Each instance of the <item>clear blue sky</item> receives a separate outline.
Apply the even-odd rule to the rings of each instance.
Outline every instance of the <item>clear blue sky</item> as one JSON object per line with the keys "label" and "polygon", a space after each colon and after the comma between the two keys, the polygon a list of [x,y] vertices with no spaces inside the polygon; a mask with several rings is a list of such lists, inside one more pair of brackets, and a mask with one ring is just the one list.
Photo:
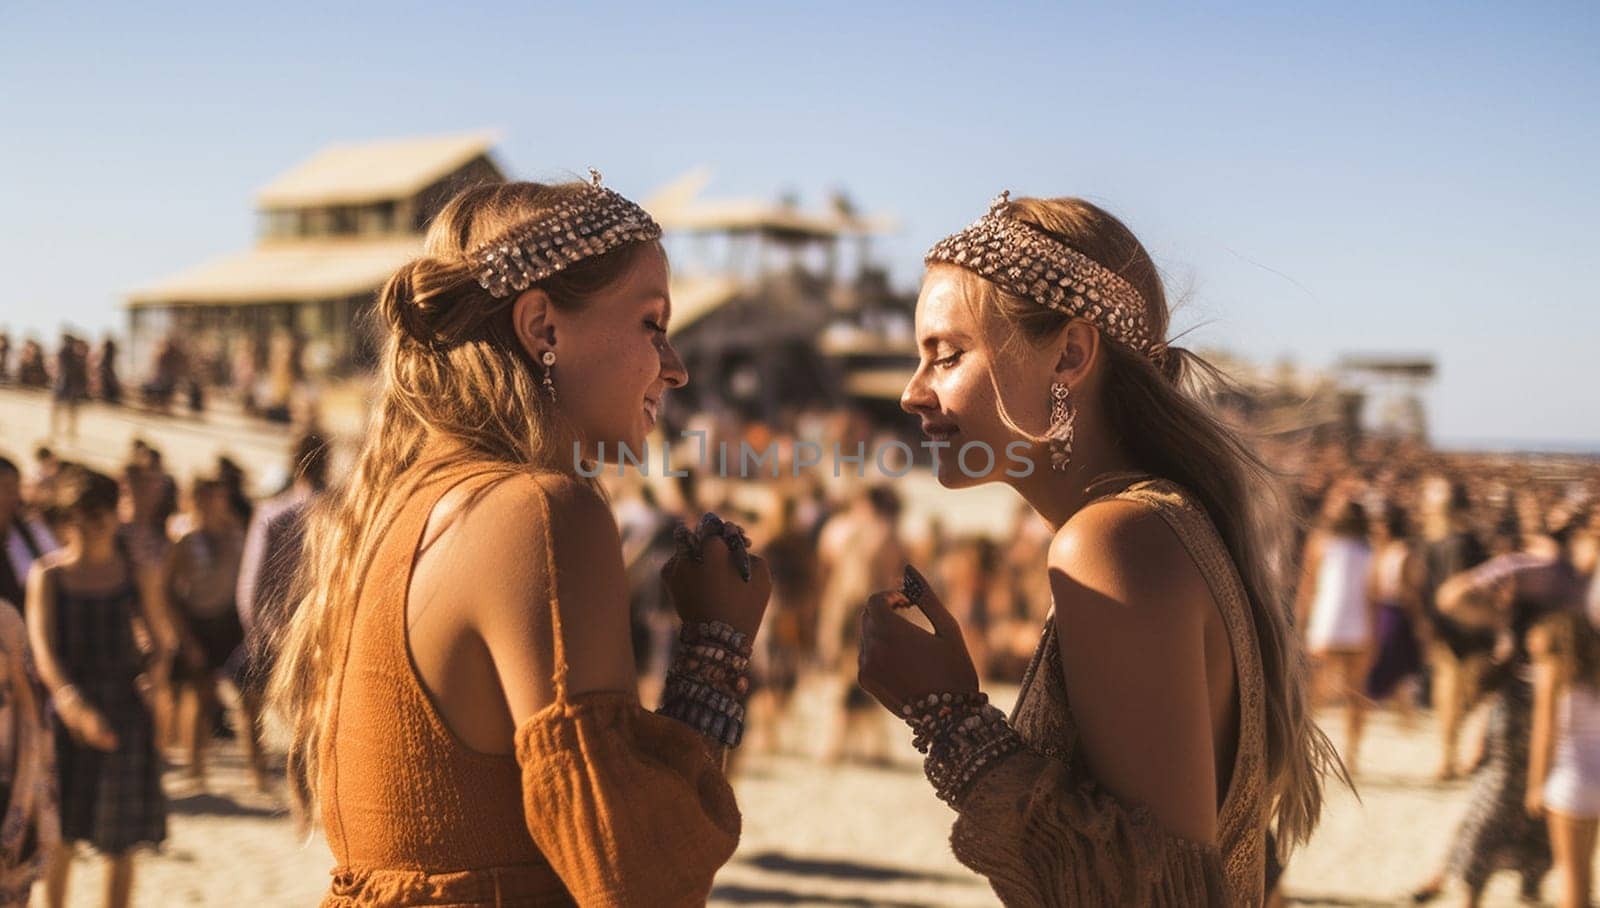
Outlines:
{"label": "clear blue sky", "polygon": [[640,196],[697,164],[715,169],[710,195],[772,196],[788,189],[815,203],[842,185],[865,207],[896,213],[904,226],[880,248],[902,285],[914,284],[925,245],[976,216],[995,192],[1088,196],[1123,216],[1144,240],[1187,305],[1178,326],[1203,325],[1191,339],[1260,358],[1329,363],[1340,351],[1430,351],[1443,370],[1431,402],[1437,435],[1600,442],[1600,307],[1592,271],[1600,220],[1600,3],[1261,4],[1216,13],[1172,6],[812,3],[759,11],[754,4],[497,5],[361,4],[330,12],[315,4],[69,4],[0,2],[0,324],[53,337],[62,320],[93,331],[122,324],[120,293],[251,241],[253,190],[328,142],[495,128],[504,136],[498,155],[516,176],[542,177],[600,166],[611,185]]}

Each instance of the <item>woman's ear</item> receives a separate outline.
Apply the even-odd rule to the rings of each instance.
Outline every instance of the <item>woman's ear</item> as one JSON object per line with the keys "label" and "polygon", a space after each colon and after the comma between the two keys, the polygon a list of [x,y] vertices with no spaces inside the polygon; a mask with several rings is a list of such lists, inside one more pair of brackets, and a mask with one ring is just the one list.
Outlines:
{"label": "woman's ear", "polygon": [[1098,330],[1084,319],[1074,318],[1059,333],[1057,344],[1057,357],[1054,369],[1057,379],[1076,388],[1092,370],[1100,352],[1100,335]]}
{"label": "woman's ear", "polygon": [[526,291],[517,298],[512,307],[512,325],[515,336],[531,359],[537,363],[543,354],[555,348],[555,333],[549,317],[552,310],[552,303],[547,293],[543,289],[534,288]]}

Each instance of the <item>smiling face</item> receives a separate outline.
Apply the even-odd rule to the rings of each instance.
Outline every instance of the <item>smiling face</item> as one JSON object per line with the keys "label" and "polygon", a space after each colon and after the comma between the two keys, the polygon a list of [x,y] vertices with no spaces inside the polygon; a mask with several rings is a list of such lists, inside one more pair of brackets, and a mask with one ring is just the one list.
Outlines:
{"label": "smiling face", "polygon": [[545,348],[557,354],[552,376],[561,410],[572,423],[582,441],[586,459],[598,460],[599,446],[604,441],[606,460],[615,461],[621,443],[642,456],[644,440],[654,427],[664,393],[687,383],[688,373],[666,336],[671,316],[667,260],[659,246],[653,245],[643,250],[627,274],[573,311],[547,307],[550,344],[531,351],[537,361]]}
{"label": "smiling face", "polygon": [[[999,417],[996,389],[1006,402],[1006,409],[1016,423],[1027,428],[1047,426],[1049,411],[1047,395],[1021,393],[1024,388],[1046,389],[1053,379],[1053,352],[1019,340],[1004,342],[1011,334],[989,308],[976,305],[977,279],[951,266],[935,266],[927,272],[917,304],[915,322],[920,359],[918,368],[901,396],[902,409],[920,418],[928,442],[947,442],[950,447],[938,451],[936,476],[942,484],[953,489],[1006,478],[1005,472],[1022,470],[1017,458],[1033,460],[1035,471],[1048,462],[1048,453],[1036,447],[1008,456],[1007,445],[1020,439]],[[990,458],[981,445],[993,452],[992,467]]]}

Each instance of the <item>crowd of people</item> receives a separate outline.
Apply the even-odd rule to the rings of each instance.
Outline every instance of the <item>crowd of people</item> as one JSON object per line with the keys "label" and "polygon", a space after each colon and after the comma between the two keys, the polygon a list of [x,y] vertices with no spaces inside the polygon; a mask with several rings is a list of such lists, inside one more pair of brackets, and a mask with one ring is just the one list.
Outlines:
{"label": "crowd of people", "polygon": [[[1557,459],[1445,456],[1373,446],[1353,457],[1339,448],[1293,457],[1288,465],[1299,476],[1305,537],[1300,551],[1296,611],[1315,670],[1316,691],[1324,703],[1343,710],[1342,758],[1359,783],[1364,725],[1369,710],[1390,705],[1405,720],[1418,707],[1434,710],[1440,735],[1434,778],[1442,783],[1470,774],[1471,805],[1452,842],[1446,864],[1416,889],[1417,902],[1437,897],[1451,878],[1463,884],[1469,904],[1476,904],[1491,874],[1502,869],[1518,872],[1524,893],[1535,897],[1546,874],[1556,867],[1569,905],[1587,904],[1600,800],[1600,741],[1595,734],[1595,624],[1600,621],[1600,586],[1595,570],[1600,551],[1600,474],[1592,462]],[[1470,713],[1488,712],[1481,741],[1462,740]]]}
{"label": "crowd of people", "polygon": [[0,385],[48,392],[51,396],[50,436],[76,442],[79,407],[89,400],[116,407],[132,403],[168,416],[181,409],[195,415],[206,411],[211,395],[223,395],[233,400],[244,413],[273,423],[315,424],[315,395],[304,370],[305,341],[299,332],[283,330],[255,339],[237,337],[228,342],[208,336],[197,343],[174,331],[161,338],[152,351],[147,374],[137,383],[131,400],[119,375],[120,344],[109,334],[94,346],[71,331],[63,331],[53,356],[37,338],[26,338],[15,351],[10,333],[0,330]]}
{"label": "crowd of people", "polygon": [[261,503],[247,495],[244,472],[228,457],[219,458],[213,471],[182,484],[164,466],[160,450],[136,440],[123,466],[113,475],[61,459],[48,447],[37,448],[26,476],[14,460],[0,455],[0,689],[0,729],[0,775],[10,788],[7,822],[0,831],[0,904],[25,904],[34,879],[43,875],[46,903],[63,905],[71,856],[77,843],[88,844],[108,862],[106,904],[128,905],[136,850],[165,841],[168,809],[162,771],[174,764],[195,793],[207,789],[207,754],[219,734],[237,738],[258,788],[269,786],[268,764],[260,740],[261,696],[270,667],[272,630],[288,610],[300,519],[326,481],[328,450],[321,438],[308,434],[294,448],[288,487]]}
{"label": "crowd of people", "polygon": [[[739,811],[727,775],[741,743],[838,760],[888,760],[884,709],[909,725],[935,795],[957,811],[951,848],[1009,904],[1273,904],[1289,847],[1313,835],[1328,783],[1361,779],[1363,731],[1372,708],[1433,709],[1440,719],[1439,780],[1470,773],[1471,803],[1443,867],[1413,893],[1424,902],[1459,878],[1474,905],[1492,872],[1515,870],[1529,895],[1557,868],[1567,905],[1587,904],[1600,808],[1600,473],[1593,462],[1452,457],[1381,440],[1268,439],[1257,454],[1194,388],[1205,361],[1165,341],[1168,313],[1156,266],[1126,226],[1083,199],[996,199],[987,215],[934,247],[917,312],[920,361],[900,400],[930,439],[1024,444],[1031,473],[972,475],[936,460],[931,478],[950,490],[1004,480],[1019,496],[1008,532],[975,536],[904,516],[909,481],[798,468],[801,445],[876,441],[854,414],[811,414],[774,427],[707,413],[705,443],[778,451],[772,477],[736,481],[708,464],[662,476],[589,471],[611,443],[639,448],[657,427],[663,396],[689,379],[668,334],[667,264],[658,225],[593,175],[592,183],[486,185],[465,190],[437,218],[426,255],[399,269],[378,296],[387,336],[375,415],[346,480],[328,494],[328,445],[310,435],[294,447],[287,486],[258,503],[231,459],[180,483],[153,446],[137,441],[113,476],[36,449],[28,474],[0,459],[0,640],[1,774],[11,785],[0,841],[0,902],[19,899],[40,874],[49,903],[61,905],[73,846],[87,842],[109,862],[107,903],[128,903],[135,851],[167,837],[166,764],[202,790],[213,739],[231,730],[259,786],[271,785],[260,733],[267,706],[287,728],[286,779],[302,819],[322,815],[336,866],[328,904],[444,903],[687,904],[702,902],[739,841]],[[797,692],[817,681],[831,710],[819,740],[794,734]],[[71,339],[53,380],[76,400],[88,382]],[[156,355],[158,396],[175,388],[183,351],[171,344]],[[1338,753],[1314,723],[1309,701],[1343,711]],[[1018,687],[1010,717],[988,702],[993,681]],[[1481,745],[1462,740],[1469,715],[1488,711]],[[1274,471],[1293,489],[1277,510]]]}
{"label": "crowd of people", "polygon": [[[1479,894],[1494,870],[1513,869],[1532,894],[1553,867],[1575,891],[1586,891],[1600,808],[1600,617],[1600,472],[1581,464],[1441,455],[1406,446],[1301,444],[1267,446],[1298,490],[1295,617],[1312,661],[1317,702],[1343,713],[1340,753],[1359,785],[1363,731],[1370,710],[1391,707],[1406,721],[1419,709],[1436,713],[1439,730],[1437,781],[1471,775],[1472,805],[1442,868],[1415,891],[1419,901],[1437,895],[1450,877]],[[172,762],[197,787],[205,784],[207,752],[220,732],[237,737],[258,785],[270,784],[258,727],[271,648],[262,645],[287,614],[306,513],[327,481],[327,448],[313,435],[294,452],[292,484],[271,500],[252,502],[241,471],[225,456],[209,474],[178,482],[153,446],[136,441],[117,476],[106,476],[38,448],[26,476],[12,460],[0,458],[0,515],[6,554],[0,568],[0,677],[17,731],[0,744],[14,808],[32,818],[27,843],[0,840],[12,893],[27,891],[29,869],[47,875],[49,893],[63,891],[67,866],[54,842],[88,842],[111,861],[108,901],[126,903],[133,850],[166,838],[161,766]],[[671,655],[677,623],[658,578],[674,551],[673,526],[706,510],[739,519],[769,564],[774,589],[754,654],[747,751],[798,753],[827,760],[886,761],[892,742],[856,683],[859,604],[871,591],[893,585],[904,562],[929,565],[984,680],[1018,682],[1051,606],[1042,571],[1050,534],[1022,508],[1006,535],[948,533],[937,521],[910,533],[893,486],[869,478],[843,482],[781,460],[774,479],[734,483],[693,468],[673,478],[602,472],[622,540],[642,697],[659,695],[652,682]],[[793,719],[794,694],[807,682],[826,692],[834,716],[815,741]],[[773,440],[792,455],[796,428],[747,424],[711,426],[712,438]],[[835,413],[815,440],[827,446],[858,431],[857,421]],[[1474,710],[1489,712],[1482,742],[1461,740]]]}

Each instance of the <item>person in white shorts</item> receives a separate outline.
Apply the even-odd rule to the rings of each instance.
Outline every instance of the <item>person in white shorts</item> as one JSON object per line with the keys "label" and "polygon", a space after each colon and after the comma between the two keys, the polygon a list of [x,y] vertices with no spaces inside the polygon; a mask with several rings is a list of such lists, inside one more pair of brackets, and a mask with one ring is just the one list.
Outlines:
{"label": "person in white shorts", "polygon": [[1580,611],[1560,612],[1544,620],[1529,636],[1530,649],[1535,657],[1534,678],[1535,695],[1526,806],[1533,816],[1543,814],[1549,827],[1557,871],[1563,881],[1562,906],[1588,906],[1592,887],[1592,863],[1600,821],[1600,634]]}

